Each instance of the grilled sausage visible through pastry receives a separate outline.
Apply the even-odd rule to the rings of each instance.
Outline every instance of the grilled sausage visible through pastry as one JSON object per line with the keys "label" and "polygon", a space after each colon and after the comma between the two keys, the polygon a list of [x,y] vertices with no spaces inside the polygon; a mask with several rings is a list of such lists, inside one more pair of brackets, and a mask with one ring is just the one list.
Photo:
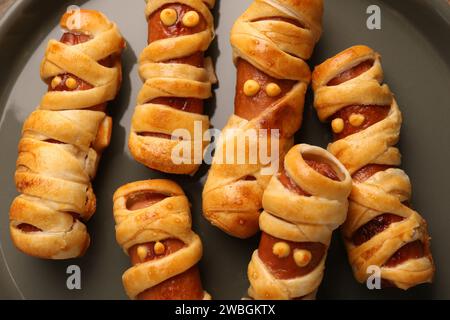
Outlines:
{"label": "grilled sausage visible through pastry", "polygon": [[[215,0],[190,0],[176,1],[162,0],[160,1],[148,1],[146,9],[148,24],[148,45],[141,54],[139,71],[144,84],[138,96],[138,105],[133,116],[129,145],[131,153],[136,160],[150,168],[171,174],[194,174],[201,164],[206,143],[203,136],[209,127],[209,118],[204,113],[204,101],[212,95],[211,86],[217,81],[214,74],[212,60],[204,55],[214,37],[214,19],[210,11],[214,6]],[[190,134],[188,137],[175,133],[181,129]],[[181,150],[190,150],[189,155]]]}
{"label": "grilled sausage visible through pastry", "polygon": [[293,147],[286,155],[283,167],[277,175],[273,176],[263,195],[263,202],[264,210],[260,217],[259,222],[262,233],[258,249],[254,252],[248,268],[248,275],[250,283],[249,296],[255,299],[314,299],[323,276],[327,253],[333,231],[345,221],[348,207],[348,197],[352,186],[351,177],[343,165],[333,156],[328,152],[320,148],[304,144]]}
{"label": "grilled sausage visible through pastry", "polygon": [[[231,31],[231,41],[237,73],[237,78],[234,115],[230,118],[219,139],[213,161],[203,193],[203,214],[214,225],[233,236],[246,239],[258,232],[258,219],[262,209],[262,195],[271,178],[269,167],[274,164],[281,164],[284,156],[293,143],[293,135],[301,127],[305,94],[311,77],[309,68],[304,60],[309,59],[322,31],[323,2],[319,0],[309,1],[299,1],[285,0],[276,2],[263,0],[253,2],[246,12],[237,20]],[[263,147],[270,146],[278,141],[279,151],[268,155],[273,163],[263,163],[260,157],[254,162],[249,161],[252,156],[260,153]],[[268,133],[267,141],[260,138],[265,129]],[[234,155],[232,162],[226,158],[227,153]],[[233,145],[237,146],[234,154],[228,150]],[[277,132],[279,137],[270,135]],[[251,150],[254,145],[258,150]],[[245,140],[238,140],[245,136]]]}
{"label": "grilled sausage visible through pastry", "polygon": [[347,168],[352,175],[353,183],[348,218],[343,227],[343,232],[350,262],[356,278],[360,282],[365,282],[370,275],[369,266],[378,266],[381,271],[382,285],[407,289],[419,284],[432,281],[435,269],[430,250],[430,239],[425,220],[410,206],[411,194],[411,183],[406,173],[399,168],[401,161],[400,151],[395,147],[399,139],[402,120],[402,116],[394,96],[387,85],[383,84],[383,72],[380,55],[367,46],[354,46],[340,53],[317,67],[313,74],[313,84],[315,92],[315,104],[319,117],[322,121],[331,123],[334,139],[328,148]]}
{"label": "grilled sausage visible through pastry", "polygon": [[125,43],[115,24],[111,22],[100,12],[88,10],[82,10],[65,14],[61,20],[61,27],[66,30],[59,42],[53,39],[49,42],[41,68],[41,77],[48,85],[48,92],[44,95],[38,108],[25,121],[19,146],[19,153],[15,178],[17,189],[22,194],[13,201],[10,211],[10,230],[12,239],[17,248],[27,254],[41,258],[58,259],[74,258],[83,255],[91,242],[85,226],[81,221],[88,221],[96,209],[96,199],[90,182],[95,176],[102,152],[110,143],[112,127],[112,119],[106,114],[107,102],[114,99],[118,92],[121,82],[121,64],[120,57]]}
{"label": "grilled sausage visible through pastry", "polygon": [[212,298],[203,289],[199,272],[198,263],[202,255],[202,244],[199,237],[191,229],[190,204],[182,189],[176,183],[166,180],[147,180],[128,184],[118,189],[114,195],[114,215],[116,223],[116,236],[118,242],[130,257],[133,266],[123,274],[123,284],[130,299],[149,300],[199,300]]}

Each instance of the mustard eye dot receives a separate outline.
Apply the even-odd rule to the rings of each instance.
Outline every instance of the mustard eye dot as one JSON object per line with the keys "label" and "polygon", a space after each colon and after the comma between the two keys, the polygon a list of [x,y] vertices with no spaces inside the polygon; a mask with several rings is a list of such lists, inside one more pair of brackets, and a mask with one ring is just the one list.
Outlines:
{"label": "mustard eye dot", "polygon": [[281,89],[279,85],[275,83],[271,83],[266,86],[266,92],[268,96],[273,97],[279,96],[281,93]]}
{"label": "mustard eye dot", "polygon": [[244,94],[247,96],[255,96],[260,90],[260,86],[258,82],[254,80],[247,80],[244,85]]}
{"label": "mustard eye dot", "polygon": [[198,13],[195,11],[188,11],[183,17],[182,22],[184,26],[192,28],[198,25],[200,21],[200,17]]}
{"label": "mustard eye dot", "polygon": [[165,248],[164,244],[158,241],[158,242],[155,243],[154,247],[154,251],[156,255],[160,255],[164,254],[165,250]]}
{"label": "mustard eye dot", "polygon": [[73,79],[75,78],[69,77],[70,78],[66,79],[65,84],[68,89],[72,90],[76,89],[78,85],[77,80]]}
{"label": "mustard eye dot", "polygon": [[53,78],[51,82],[51,86],[53,90],[54,89],[61,84],[62,80],[61,77],[57,76]]}
{"label": "mustard eye dot", "polygon": [[337,118],[333,120],[331,124],[333,132],[338,134],[342,132],[344,129],[344,123],[343,119],[339,118]]}
{"label": "mustard eye dot", "polygon": [[177,12],[173,9],[165,9],[161,11],[160,18],[162,22],[165,26],[170,26],[174,25],[177,21],[178,20],[178,16]]}
{"label": "mustard eye dot", "polygon": [[275,243],[272,249],[274,255],[280,258],[286,258],[290,253],[290,246],[285,242],[278,242],[276,243]]}
{"label": "mustard eye dot", "polygon": [[145,260],[147,256],[148,252],[147,248],[144,246],[139,246],[137,249],[137,254],[141,262]]}
{"label": "mustard eye dot", "polygon": [[361,126],[364,123],[365,119],[364,115],[358,114],[353,114],[349,117],[349,121],[352,126],[357,127]]}
{"label": "mustard eye dot", "polygon": [[312,256],[310,251],[306,250],[296,249],[294,252],[294,260],[298,267],[304,267],[306,266],[310,263]]}

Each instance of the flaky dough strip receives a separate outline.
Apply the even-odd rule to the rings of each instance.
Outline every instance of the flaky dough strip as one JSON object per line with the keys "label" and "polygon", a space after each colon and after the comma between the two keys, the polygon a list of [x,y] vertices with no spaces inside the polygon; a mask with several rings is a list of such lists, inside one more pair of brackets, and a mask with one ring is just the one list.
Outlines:
{"label": "flaky dough strip", "polygon": [[[166,97],[181,98],[192,98],[204,100],[212,96],[212,85],[217,81],[214,74],[212,60],[206,57],[204,67],[200,68],[184,63],[168,63],[169,60],[188,57],[200,51],[205,52],[209,47],[215,36],[214,27],[214,19],[210,9],[214,8],[215,0],[187,0],[153,0],[147,2],[146,13],[147,19],[164,5],[176,3],[189,6],[205,20],[207,25],[204,31],[192,34],[166,38],[152,42],[143,51],[139,60],[140,67],[139,72],[144,84],[138,95],[136,108],[132,120],[129,146],[131,153],[136,160],[150,168],[173,174],[194,174],[202,163],[203,151],[207,143],[204,134],[209,128],[209,116],[180,110],[164,104],[152,103],[154,99]],[[183,129],[189,135],[180,139],[174,135],[175,131]],[[142,135],[142,133],[150,133],[158,135]],[[189,150],[189,153],[184,153],[180,150]]]}
{"label": "flaky dough strip", "polygon": [[[348,218],[343,227],[343,233],[354,275],[359,282],[365,282],[371,274],[367,269],[371,266],[381,267],[381,278],[392,283],[397,287],[404,289],[426,282],[431,282],[434,274],[434,264],[429,248],[429,237],[425,220],[414,210],[407,205],[411,199],[411,183],[405,172],[397,167],[401,164],[401,154],[395,146],[399,139],[402,120],[402,116],[393,94],[387,85],[383,84],[383,71],[380,60],[380,55],[367,46],[355,46],[340,53],[317,67],[313,75],[313,84],[315,92],[315,105],[320,119],[325,122],[337,112],[349,106],[389,106],[389,112],[384,119],[362,130],[330,144],[328,148],[347,168],[352,175],[368,165],[385,165],[391,167],[376,173],[364,181],[355,180],[350,198]],[[361,228],[383,214],[390,214],[400,217],[401,221],[390,224],[387,228],[376,234],[362,244],[357,245],[351,240],[355,233]],[[384,265],[402,246],[419,240],[424,247],[425,256],[415,259],[409,259],[392,267]],[[350,80],[337,85],[326,85],[333,79],[342,73],[367,61],[373,61],[372,66],[366,71]]]}
{"label": "flaky dough strip", "polygon": [[[307,191],[311,195],[300,195],[286,188],[280,181],[277,175],[273,176],[263,196],[263,202],[264,210],[259,219],[259,224],[262,231],[278,239],[284,244],[283,240],[298,243],[319,243],[325,246],[325,252],[320,262],[314,269],[305,275],[289,279],[279,279],[272,274],[270,270],[260,258],[258,249],[254,252],[248,268],[248,275],[250,282],[249,296],[255,299],[292,299],[296,298],[313,299],[322,280],[326,257],[332,234],[346,219],[348,206],[347,198],[351,190],[351,178],[347,171],[339,161],[328,152],[318,147],[303,144],[293,147],[287,154],[284,161],[284,168],[289,177],[303,190]],[[313,169],[305,160],[305,156],[318,158],[330,164],[340,179],[336,181],[329,179]],[[292,259],[291,255],[284,257],[277,257],[274,259]]]}
{"label": "flaky dough strip", "polygon": [[[235,61],[242,59],[264,73],[279,80],[290,80],[296,83],[292,89],[267,108],[255,118],[248,120],[234,114],[229,120],[217,144],[216,152],[203,193],[203,214],[214,225],[233,236],[244,238],[254,235],[258,229],[258,218],[262,209],[261,202],[263,192],[270,180],[271,174],[264,171],[270,168],[270,164],[263,164],[259,159],[253,164],[248,160],[241,164],[238,163],[238,152],[242,152],[246,160],[251,158],[251,146],[257,146],[261,143],[259,134],[261,129],[279,129],[279,154],[270,155],[274,161],[280,161],[288,149],[292,146],[294,133],[301,127],[305,94],[310,80],[310,69],[304,60],[309,59],[322,31],[321,21],[323,10],[322,0],[306,1],[282,0],[256,0],[236,22],[231,32],[231,40]],[[234,162],[230,163],[220,156],[226,154],[227,146],[238,145],[238,151],[234,151]],[[244,143],[239,144],[238,139],[242,136],[248,136]],[[252,177],[254,181],[248,181],[246,177]],[[268,146],[271,139],[269,131]]]}
{"label": "flaky dough strip", "polygon": [[[116,240],[128,256],[130,248],[136,245],[161,241],[168,239],[178,239],[184,243],[185,247],[165,257],[137,264],[126,271],[122,277],[124,286],[128,296],[132,299],[136,299],[140,293],[186,271],[197,264],[202,256],[202,244],[199,236],[192,231],[191,224],[190,204],[182,189],[176,184],[168,180],[149,180],[131,183],[121,187],[114,193],[114,216],[116,223]],[[167,195],[166,198],[150,206],[135,210],[129,210],[127,203],[129,197],[141,192],[150,192]],[[212,299],[208,293],[204,291],[204,300]]]}
{"label": "flaky dough strip", "polygon": [[[80,220],[87,221],[95,211],[96,199],[92,189],[91,181],[95,176],[102,151],[109,145],[112,127],[112,119],[103,112],[86,109],[113,100],[119,90],[121,79],[121,64],[118,58],[124,46],[124,42],[116,25],[98,11],[82,10],[65,14],[61,21],[61,27],[71,32],[86,34],[92,38],[86,42],[71,46],[55,40],[49,42],[41,68],[41,78],[48,83],[60,75],[69,73],[92,85],[92,89],[79,91],[50,91],[45,94],[37,110],[32,113],[24,123],[19,149],[15,178],[17,189],[22,194],[14,200],[10,209],[10,230],[13,243],[23,252],[36,257],[52,259],[64,259],[77,257],[83,254],[89,245],[90,239],[85,226]],[[98,61],[116,55],[115,65],[110,68],[102,66]],[[21,229],[22,224],[35,228],[31,233]]]}

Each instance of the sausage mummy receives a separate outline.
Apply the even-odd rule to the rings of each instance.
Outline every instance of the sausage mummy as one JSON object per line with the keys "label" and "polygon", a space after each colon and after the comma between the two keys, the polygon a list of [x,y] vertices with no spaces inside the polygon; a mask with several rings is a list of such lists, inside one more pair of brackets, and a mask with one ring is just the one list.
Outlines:
{"label": "sausage mummy", "polygon": [[133,267],[127,270],[123,276],[123,284],[128,295],[131,299],[146,300],[206,300],[212,299],[203,289],[197,264],[202,257],[202,244],[200,238],[191,229],[190,204],[182,189],[176,183],[166,180],[147,180],[128,184],[118,189],[114,195],[114,216],[116,223],[116,237],[126,254],[130,256]]}
{"label": "sausage mummy", "polygon": [[348,204],[347,198],[351,191],[352,183],[351,177],[343,165],[333,156],[328,152],[320,148],[307,145],[297,145],[290,150],[285,157],[283,169],[277,174],[273,176],[263,196],[263,204],[264,210],[259,219],[259,223],[262,233],[259,249],[254,252],[248,268],[248,275],[250,282],[249,296],[255,299],[314,299],[318,288],[322,280],[327,253],[333,230],[337,229],[346,219]]}
{"label": "sausage mummy", "polygon": [[96,199],[90,182],[95,176],[102,152],[110,143],[112,120],[106,113],[107,102],[114,99],[119,90],[121,82],[121,64],[120,57],[125,43],[116,25],[98,11],[82,10],[65,14],[61,20],[61,27],[66,30],[60,41],[53,40],[49,42],[41,68],[41,77],[49,86],[49,90],[44,96],[37,110],[32,113],[24,123],[19,149],[15,178],[17,189],[22,194],[14,200],[10,209],[10,233],[15,246],[25,253],[35,257],[51,259],[66,259],[81,256],[89,246],[90,238],[85,226],[81,221],[88,221],[96,209]]}
{"label": "sausage mummy", "polygon": [[144,83],[137,100],[138,105],[133,116],[129,141],[129,149],[136,160],[150,168],[171,174],[194,174],[201,164],[206,141],[202,137],[209,128],[209,118],[204,114],[204,100],[212,96],[211,86],[217,82],[213,69],[212,59],[204,57],[204,53],[210,45],[214,37],[214,19],[210,11],[214,6],[215,0],[153,0],[147,2],[146,13],[148,21],[148,45],[141,54],[139,72]]}
{"label": "sausage mummy", "polygon": [[425,220],[410,206],[411,192],[411,184],[409,178],[404,171],[400,169],[401,157],[399,150],[395,146],[399,139],[402,120],[402,116],[396,101],[388,86],[383,83],[383,72],[379,54],[365,46],[355,46],[344,51],[317,67],[313,74],[313,85],[315,92],[315,106],[321,120],[331,122],[335,140],[327,148],[346,166],[353,178],[353,188],[350,198],[348,219],[342,228],[350,262],[356,278],[360,282],[366,281],[370,274],[367,269],[371,266],[378,266],[381,270],[382,286],[394,286],[405,290],[419,284],[432,281],[435,270],[430,250],[430,241]]}
{"label": "sausage mummy", "polygon": [[[309,68],[304,59],[309,59],[322,31],[321,22],[323,11],[323,4],[322,0],[305,1],[284,0],[280,1],[256,0],[236,22],[231,32],[231,42],[234,52],[234,61],[237,68],[237,81],[235,103],[235,113],[229,120],[218,142],[215,157],[203,193],[203,214],[214,225],[233,236],[243,238],[250,237],[258,231],[258,218],[262,209],[261,201],[263,193],[272,176],[263,172],[271,165],[262,163],[260,156],[253,164],[249,160],[253,154],[259,154],[261,145],[271,145],[273,142],[269,133],[266,143],[260,140],[260,130],[279,130],[279,154],[269,154],[273,161],[280,161],[286,152],[293,144],[293,136],[301,126],[305,94],[311,77]],[[231,146],[238,146],[245,157],[245,161],[239,162],[239,151],[234,151],[233,162],[224,158]],[[257,146],[258,150],[252,151],[252,146]],[[240,141],[240,137],[246,137],[245,141]]]}

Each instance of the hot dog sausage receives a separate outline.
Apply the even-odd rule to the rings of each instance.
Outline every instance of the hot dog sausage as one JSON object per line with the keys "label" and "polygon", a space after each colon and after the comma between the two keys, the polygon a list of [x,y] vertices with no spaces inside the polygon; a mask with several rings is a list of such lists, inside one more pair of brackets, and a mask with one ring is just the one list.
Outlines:
{"label": "hot dog sausage", "polygon": [[[265,148],[276,144],[280,147],[271,155],[272,165],[276,162],[281,163],[286,152],[292,145],[294,134],[301,127],[305,93],[311,77],[310,70],[305,60],[309,59],[322,31],[323,2],[319,0],[305,2],[299,1],[284,1],[276,6],[268,5],[261,1],[256,1],[241,15],[232,28],[231,38],[237,75],[234,113],[222,133],[208,177],[203,193],[203,214],[215,226],[235,237],[246,238],[254,235],[258,230],[258,219],[262,211],[262,199],[263,193],[271,177],[267,165],[263,163],[261,152]],[[256,154],[260,154],[255,164],[251,159]],[[236,150],[231,160],[228,156],[232,149]],[[262,138],[265,131],[271,140]],[[238,147],[232,148],[231,143],[236,143]],[[239,139],[245,136],[245,141]],[[252,150],[256,146],[259,150]]]}
{"label": "hot dog sausage", "polygon": [[[294,147],[288,152],[284,162],[284,166],[277,175],[273,177],[266,190],[263,197],[264,210],[259,221],[262,230],[262,234],[258,250],[254,253],[248,269],[248,273],[251,285],[249,295],[256,299],[310,299],[314,298],[322,278],[325,259],[329,245],[332,231],[344,222],[348,205],[347,198],[351,189],[351,178],[349,174],[337,159],[323,149],[306,145],[300,145]],[[330,206],[331,198],[334,204]]]}
{"label": "hot dog sausage", "polygon": [[[117,190],[114,197],[114,213],[117,225],[116,229],[118,242],[122,245],[130,257],[133,267],[126,271],[123,278],[125,288],[130,298],[141,300],[195,300],[208,299],[209,295],[204,292],[197,264],[201,256],[201,243],[197,235],[192,232],[191,227],[189,204],[186,197],[180,187],[174,183],[166,180],[153,180],[133,183],[122,187]],[[142,235],[134,234],[132,230],[147,230],[147,235],[144,231]],[[136,281],[137,276],[140,280]]]}
{"label": "hot dog sausage", "polygon": [[[335,140],[329,147],[330,151],[343,162],[352,175],[354,186],[350,199],[349,219],[343,227],[343,231],[350,259],[356,278],[363,283],[367,277],[366,269],[371,265],[378,265],[382,270],[382,285],[407,289],[418,284],[431,281],[434,273],[434,266],[429,247],[429,239],[426,223],[410,206],[411,188],[409,179],[400,167],[400,152],[395,146],[399,138],[402,119],[400,111],[392,93],[386,85],[382,85],[383,75],[379,54],[364,46],[355,46],[344,51],[318,66],[313,73],[313,87],[316,92],[315,106],[322,121],[330,121]],[[409,236],[399,237],[399,230],[410,230]],[[399,265],[408,264],[407,269]]]}
{"label": "hot dog sausage", "polygon": [[138,96],[138,104],[132,119],[131,132],[128,143],[132,156],[139,162],[152,169],[173,174],[194,174],[199,168],[207,142],[204,135],[209,126],[209,118],[205,114],[204,101],[212,96],[212,86],[216,81],[211,60],[205,53],[214,38],[214,21],[211,11],[216,0],[192,1],[165,1],[157,2],[147,1],[146,13],[148,24],[148,45],[141,54],[139,71],[144,84]]}
{"label": "hot dog sausage", "polygon": [[[202,300],[204,295],[198,267],[194,266],[188,270],[153,287],[139,294],[138,299],[141,300]],[[152,242],[135,245],[128,250],[132,265],[135,265],[149,261],[162,258],[171,254],[186,246],[182,241],[175,239],[168,239],[160,242],[164,245],[165,249],[163,253],[154,253],[155,242]],[[131,211],[140,210],[151,206],[167,198],[169,196],[150,192],[131,194],[127,201],[127,208]],[[147,254],[143,260],[139,255],[138,251],[144,248]]]}
{"label": "hot dog sausage", "polygon": [[[83,221],[88,221],[95,211],[96,199],[90,182],[95,176],[103,150],[109,145],[112,127],[112,119],[106,114],[107,103],[115,98],[121,85],[121,72],[120,57],[125,43],[116,25],[99,12],[91,10],[82,10],[76,13],[81,19],[75,30],[70,23],[75,17],[73,12],[67,13],[61,18],[61,27],[66,30],[59,41],[50,40],[44,59],[41,65],[41,77],[48,85],[47,93],[43,96],[39,108],[28,117],[24,124],[22,138],[19,144],[19,154],[15,178],[17,188],[22,194],[13,201],[10,212],[10,231],[15,245],[25,253],[42,258],[57,259],[73,258],[83,255],[90,243],[90,239]],[[97,42],[99,35],[105,43],[100,53]]]}

